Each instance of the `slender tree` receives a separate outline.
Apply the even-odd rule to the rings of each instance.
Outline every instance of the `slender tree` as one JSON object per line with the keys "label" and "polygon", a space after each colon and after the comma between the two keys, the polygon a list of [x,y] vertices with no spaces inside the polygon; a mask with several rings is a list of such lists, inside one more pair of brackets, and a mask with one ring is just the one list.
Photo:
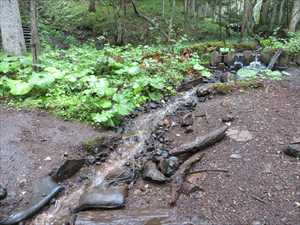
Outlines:
{"label": "slender tree", "polygon": [[18,0],[0,0],[0,22],[2,41],[2,45],[4,50],[7,54],[14,55],[22,55],[26,50],[25,42],[22,27],[20,14]]}
{"label": "slender tree", "polygon": [[88,11],[91,12],[96,12],[96,0],[89,0],[89,6]]}
{"label": "slender tree", "polygon": [[294,1],[293,7],[292,14],[289,26],[289,31],[291,32],[295,32],[296,30],[296,28],[300,20],[300,0],[294,0]]}
{"label": "slender tree", "polygon": [[39,48],[38,27],[37,29],[37,13],[36,0],[31,0],[30,2],[31,20],[31,46],[32,54],[33,70],[37,70],[37,66],[36,66],[39,62],[38,58]]}

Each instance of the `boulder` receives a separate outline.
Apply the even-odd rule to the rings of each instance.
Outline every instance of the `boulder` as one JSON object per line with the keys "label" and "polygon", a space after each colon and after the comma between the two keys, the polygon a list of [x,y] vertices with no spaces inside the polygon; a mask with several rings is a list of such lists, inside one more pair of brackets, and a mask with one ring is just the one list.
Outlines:
{"label": "boulder", "polygon": [[123,187],[96,187],[85,193],[80,196],[79,203],[78,207],[73,211],[77,212],[89,209],[114,209],[121,208],[125,206],[125,197],[127,196],[127,192],[128,190],[126,186],[121,186]]}

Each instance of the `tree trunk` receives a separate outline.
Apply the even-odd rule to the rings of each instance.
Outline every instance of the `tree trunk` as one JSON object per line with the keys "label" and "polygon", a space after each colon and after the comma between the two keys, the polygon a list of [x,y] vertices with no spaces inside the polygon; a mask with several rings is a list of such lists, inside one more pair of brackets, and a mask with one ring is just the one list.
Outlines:
{"label": "tree trunk", "polygon": [[7,54],[14,55],[22,55],[26,50],[24,37],[22,27],[19,8],[18,1],[19,0],[0,0],[0,23],[2,39],[2,45],[4,50]]}
{"label": "tree trunk", "polygon": [[96,0],[89,0],[89,7],[88,11],[91,12],[96,12]]}
{"label": "tree trunk", "polygon": [[296,28],[300,20],[300,0],[294,0],[294,4],[293,7],[291,20],[289,26],[289,31],[291,32],[295,32],[296,30]]}
{"label": "tree trunk", "polygon": [[243,38],[244,36],[249,34],[252,28],[252,10],[253,6],[251,0],[244,0],[244,15],[243,19],[242,28],[241,37]]}
{"label": "tree trunk", "polygon": [[31,0],[30,2],[31,20],[31,44],[32,56],[33,70],[36,71],[37,69],[37,64],[39,63],[38,59],[39,47],[38,28],[37,27],[37,15],[36,0]]}
{"label": "tree trunk", "polygon": [[280,25],[283,25],[284,23],[283,18],[284,12],[284,8],[286,1],[287,0],[282,0],[282,1],[280,5],[279,17],[278,21]]}

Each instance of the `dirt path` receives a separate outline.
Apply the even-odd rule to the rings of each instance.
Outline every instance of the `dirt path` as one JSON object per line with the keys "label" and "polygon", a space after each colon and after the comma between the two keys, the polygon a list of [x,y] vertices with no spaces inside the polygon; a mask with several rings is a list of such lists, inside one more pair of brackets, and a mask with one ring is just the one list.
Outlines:
{"label": "dirt path", "polygon": [[30,199],[32,186],[33,182],[39,178],[46,175],[55,168],[61,165],[62,161],[70,157],[75,158],[80,157],[83,153],[79,151],[78,146],[84,141],[100,135],[100,133],[88,126],[77,123],[66,122],[48,115],[47,113],[35,111],[19,111],[1,108],[0,113],[0,182],[8,191],[8,197],[4,200],[0,202],[0,217],[6,215],[12,211],[17,209],[22,208],[28,204]]}

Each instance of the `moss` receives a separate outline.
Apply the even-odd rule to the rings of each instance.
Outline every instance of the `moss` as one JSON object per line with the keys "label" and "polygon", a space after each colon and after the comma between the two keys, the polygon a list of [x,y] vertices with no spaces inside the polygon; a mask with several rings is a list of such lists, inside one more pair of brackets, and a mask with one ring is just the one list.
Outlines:
{"label": "moss", "polygon": [[82,149],[88,152],[92,152],[95,147],[96,146],[103,145],[105,142],[105,138],[103,137],[97,137],[93,139],[90,139],[84,142],[82,146],[84,148]]}
{"label": "moss", "polygon": [[229,94],[237,90],[241,90],[256,89],[264,87],[264,85],[262,81],[260,80],[249,80],[245,81],[241,81],[224,83],[217,83],[212,86],[212,91],[214,94],[225,95]]}

